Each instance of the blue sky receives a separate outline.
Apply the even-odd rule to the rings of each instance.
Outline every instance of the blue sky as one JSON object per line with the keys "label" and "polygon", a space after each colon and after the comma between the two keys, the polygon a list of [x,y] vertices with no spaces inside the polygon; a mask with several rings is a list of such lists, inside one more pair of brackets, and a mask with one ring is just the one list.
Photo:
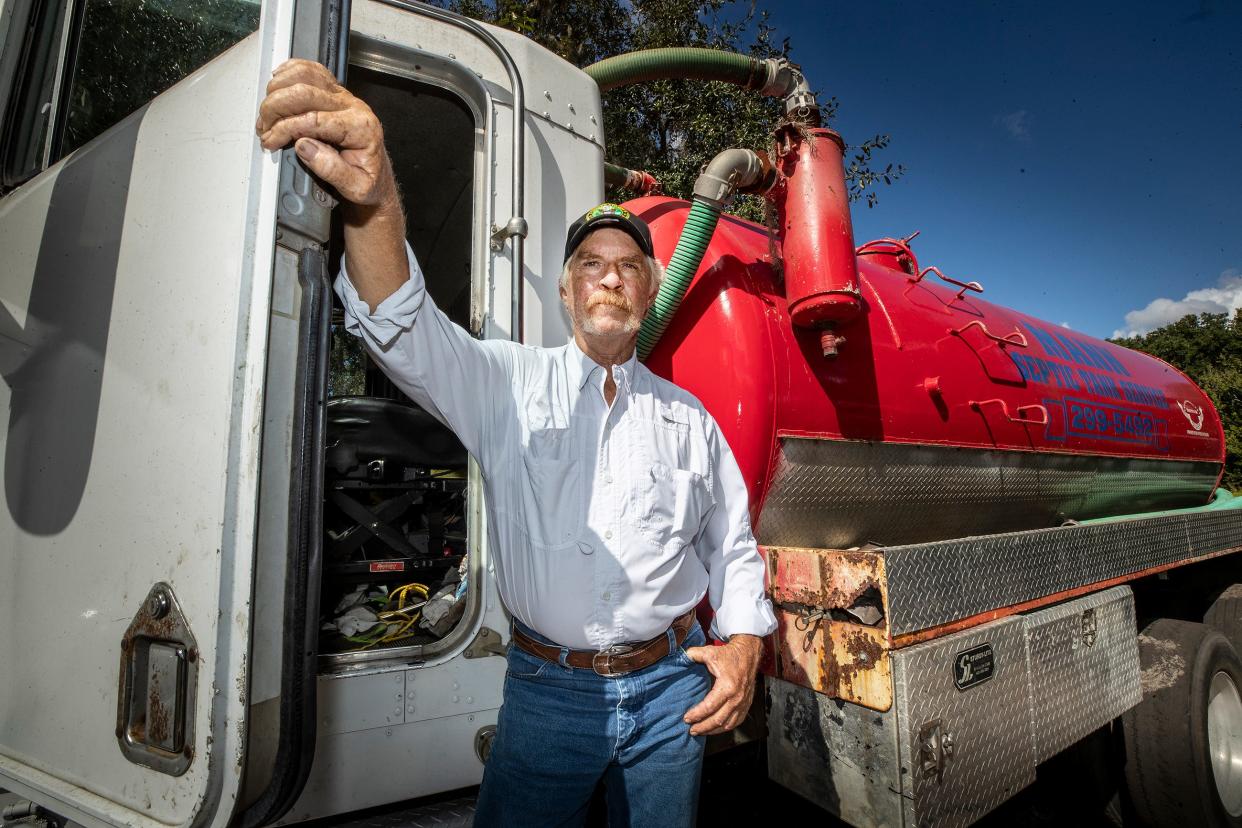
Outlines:
{"label": "blue sky", "polygon": [[907,176],[891,187],[882,187],[877,207],[854,204],[856,240],[923,231],[913,245],[922,265],[939,265],[946,273],[983,282],[985,298],[1098,337],[1155,328],[1187,313],[1242,307],[1242,0],[1172,0],[1168,2],[921,3],[768,1],[772,20],[815,87],[841,101],[834,127],[852,144],[880,131],[892,135],[892,146],[877,157],[906,165]]}

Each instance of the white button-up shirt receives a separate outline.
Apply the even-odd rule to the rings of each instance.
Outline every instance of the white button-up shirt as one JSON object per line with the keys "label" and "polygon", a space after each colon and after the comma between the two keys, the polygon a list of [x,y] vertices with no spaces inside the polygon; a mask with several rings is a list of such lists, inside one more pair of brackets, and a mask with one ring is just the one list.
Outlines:
{"label": "white button-up shirt", "polygon": [[420,268],[407,247],[411,278],[371,313],[349,281],[343,266],[335,287],[345,306],[347,330],[362,337],[375,361],[404,393],[451,428],[483,469],[489,551],[495,563],[499,592],[508,610],[526,625],[566,647],[592,650],[655,637],[707,594],[715,612],[714,633],[723,638],[740,633],[766,635],[777,627],[764,587],[764,569],[749,523],[747,490],[735,459],[714,420],[691,394],[652,373],[635,358],[612,368],[617,392],[611,407],[604,398],[605,371],[572,342],[559,348],[537,348],[500,340],[479,340],[451,322],[428,296]]}

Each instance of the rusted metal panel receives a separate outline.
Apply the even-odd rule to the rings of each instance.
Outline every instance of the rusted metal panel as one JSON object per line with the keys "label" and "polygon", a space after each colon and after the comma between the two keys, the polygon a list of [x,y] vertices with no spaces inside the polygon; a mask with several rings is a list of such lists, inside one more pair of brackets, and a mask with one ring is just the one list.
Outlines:
{"label": "rusted metal panel", "polygon": [[804,630],[800,614],[778,607],[777,612],[778,626],[776,646],[776,676],[844,701],[852,702],[877,711],[886,711],[891,707],[893,696],[891,668],[888,649],[883,629],[854,623],[823,619]]}
{"label": "rusted metal panel", "polygon": [[[778,627],[770,660],[765,659],[764,672],[836,698],[880,711],[888,710],[893,701],[892,678],[888,655],[889,648],[883,556],[874,552],[775,547],[761,549],[768,563],[770,588],[777,607]],[[852,619],[851,615],[866,620],[875,619],[872,624]]]}
{"label": "rusted metal panel", "polygon": [[873,589],[887,602],[883,554],[877,552],[781,547],[763,547],[768,562],[772,596],[777,603],[846,610],[854,606]]}

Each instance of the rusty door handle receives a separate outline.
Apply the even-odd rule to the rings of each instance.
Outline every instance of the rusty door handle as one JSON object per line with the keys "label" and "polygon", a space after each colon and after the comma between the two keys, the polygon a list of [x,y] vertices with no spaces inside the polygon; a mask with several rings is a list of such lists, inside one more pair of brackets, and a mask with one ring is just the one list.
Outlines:
{"label": "rusty door handle", "polygon": [[1028,340],[1020,330],[1016,329],[1010,334],[1003,336],[993,334],[981,320],[973,320],[960,328],[948,330],[950,334],[960,336],[971,327],[978,326],[985,337],[994,341],[1002,346],[1009,345],[1024,348],[1029,346]]}
{"label": "rusty door handle", "polygon": [[[1048,425],[1049,417],[1047,408],[1040,404],[1035,404],[1015,407],[1016,416],[1010,414],[1006,401],[1000,398],[994,398],[986,400],[969,402],[971,409],[982,412],[982,406],[990,404],[996,404],[1000,406],[1003,416],[1010,422],[1033,425]],[[1038,415],[1038,419],[1031,417],[1024,416],[1024,412],[1033,412]]]}

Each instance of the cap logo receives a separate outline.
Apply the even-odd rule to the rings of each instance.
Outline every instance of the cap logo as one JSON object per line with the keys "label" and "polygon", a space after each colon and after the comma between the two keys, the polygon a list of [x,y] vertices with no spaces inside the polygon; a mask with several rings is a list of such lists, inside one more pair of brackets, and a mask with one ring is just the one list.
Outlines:
{"label": "cap logo", "polygon": [[586,213],[582,220],[588,222],[602,216],[617,216],[627,220],[631,218],[631,213],[624,208],[618,205],[610,203],[604,203],[592,209]]}

